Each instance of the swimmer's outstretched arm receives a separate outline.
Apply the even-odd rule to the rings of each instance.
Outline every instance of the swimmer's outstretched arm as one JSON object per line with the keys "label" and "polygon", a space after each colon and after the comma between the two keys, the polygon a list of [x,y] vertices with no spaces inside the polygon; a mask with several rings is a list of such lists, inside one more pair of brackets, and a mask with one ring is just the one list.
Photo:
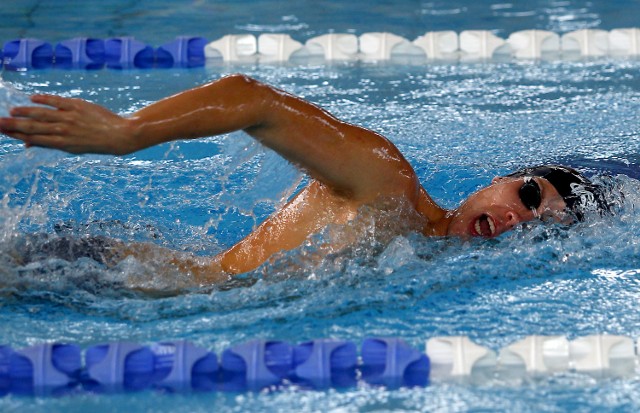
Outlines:
{"label": "swimmer's outstretched arm", "polygon": [[310,175],[346,197],[362,201],[371,200],[381,195],[391,196],[414,191],[416,197],[420,187],[412,168],[392,143],[375,132],[343,122],[311,103],[242,75],[232,75],[206,85],[182,92],[150,105],[128,117],[121,117],[100,106],[81,100],[48,95],[33,95],[32,102],[52,107],[16,107],[11,112],[12,117],[0,119],[0,131],[25,142],[26,146],[41,146],[59,149],[73,153],[98,153],[122,155],[176,139],[193,138],[222,134],[237,130],[243,130],[293,163],[307,171]]}

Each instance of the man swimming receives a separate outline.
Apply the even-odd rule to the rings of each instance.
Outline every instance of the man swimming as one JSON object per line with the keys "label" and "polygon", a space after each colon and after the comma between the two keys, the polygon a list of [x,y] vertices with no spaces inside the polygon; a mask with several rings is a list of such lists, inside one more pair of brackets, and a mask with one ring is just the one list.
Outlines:
{"label": "man swimming", "polygon": [[[233,275],[254,270],[280,251],[293,250],[312,235],[333,224],[343,225],[355,219],[363,208],[390,211],[399,204],[405,205],[415,216],[421,233],[427,236],[495,237],[523,222],[541,218],[564,222],[582,218],[586,212],[607,209],[600,189],[575,170],[559,166],[541,166],[494,179],[491,185],[473,194],[454,210],[447,210],[437,205],[422,186],[411,165],[388,139],[368,129],[343,122],[311,103],[243,75],[232,75],[196,88],[185,91],[152,104],[127,117],[121,117],[100,106],[81,100],[48,95],[33,95],[32,102],[50,107],[17,107],[11,110],[11,117],[0,119],[0,131],[25,143],[27,147],[38,146],[60,149],[74,154],[91,153],[123,155],[172,140],[197,138],[242,130],[310,175],[310,183],[242,240],[217,256],[205,259],[175,255],[172,263],[181,269],[192,273],[199,284],[222,281]],[[148,244],[122,246],[118,254],[120,258],[130,255],[143,260],[153,256],[158,247]],[[407,230],[398,225],[398,232]]]}

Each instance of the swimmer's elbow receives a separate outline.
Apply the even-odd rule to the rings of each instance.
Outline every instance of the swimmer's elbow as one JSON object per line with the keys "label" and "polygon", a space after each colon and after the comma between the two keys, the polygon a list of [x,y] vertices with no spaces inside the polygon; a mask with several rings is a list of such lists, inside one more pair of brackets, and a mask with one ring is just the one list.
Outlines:
{"label": "swimmer's elbow", "polygon": [[233,73],[222,78],[222,80],[226,80],[231,82],[248,83],[259,83],[256,79],[248,75],[241,73]]}
{"label": "swimmer's elbow", "polygon": [[261,130],[278,123],[282,119],[290,119],[290,113],[289,106],[286,102],[290,103],[289,94],[251,77],[244,74],[237,73],[224,77],[218,81],[223,83],[225,94],[227,97],[234,96],[228,100],[235,105],[236,113],[242,113],[243,122],[241,129],[253,136],[257,138]]}
{"label": "swimmer's elbow", "polygon": [[245,93],[250,92],[254,92],[267,86],[267,85],[259,81],[254,78],[244,74],[240,73],[236,73],[224,77],[213,83],[222,83],[227,88],[231,91],[236,91]]}
{"label": "swimmer's elbow", "polygon": [[222,78],[215,82],[208,84],[211,88],[211,92],[217,95],[221,94],[225,97],[225,102],[235,105],[235,109],[250,118],[255,118],[267,114],[272,102],[280,95],[275,88],[249,76],[241,73],[236,73]]}

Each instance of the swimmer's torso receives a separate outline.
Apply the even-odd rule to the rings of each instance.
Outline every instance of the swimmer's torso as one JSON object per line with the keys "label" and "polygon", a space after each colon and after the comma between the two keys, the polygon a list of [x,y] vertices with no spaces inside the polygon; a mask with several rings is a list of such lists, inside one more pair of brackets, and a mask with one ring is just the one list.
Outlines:
{"label": "swimmer's torso", "polygon": [[[325,241],[337,244],[330,247],[336,251],[351,242],[357,242],[362,230],[358,225],[376,225],[390,229],[382,236],[395,235],[404,232],[409,228],[433,236],[437,231],[432,222],[421,213],[421,208],[431,210],[433,203],[423,190],[415,202],[409,202],[401,196],[392,199],[378,200],[371,205],[341,196],[317,181],[313,182],[299,193],[279,211],[270,217],[245,238],[215,259],[225,273],[237,274],[253,270],[280,251],[293,249],[299,246],[311,235],[332,224],[341,226],[340,240],[329,239]],[[362,218],[357,226],[345,225],[357,218]],[[372,218],[372,214],[380,215]],[[370,216],[362,217],[363,213]]]}
{"label": "swimmer's torso", "polygon": [[256,228],[253,232],[218,257],[220,265],[225,272],[232,274],[237,274],[253,270],[279,251],[293,249],[301,245],[308,236],[319,231],[330,224],[343,224],[352,219],[356,216],[359,204],[338,195],[317,181],[313,181],[282,208]]}

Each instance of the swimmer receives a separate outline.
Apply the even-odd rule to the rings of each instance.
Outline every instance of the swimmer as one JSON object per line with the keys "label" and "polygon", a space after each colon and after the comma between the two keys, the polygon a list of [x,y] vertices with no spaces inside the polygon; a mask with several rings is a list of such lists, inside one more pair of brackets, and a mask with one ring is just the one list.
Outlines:
{"label": "swimmer", "polygon": [[[608,208],[600,188],[573,169],[552,165],[529,168],[493,180],[491,184],[471,195],[456,209],[448,210],[439,206],[422,186],[412,167],[394,144],[376,132],[341,121],[312,103],[243,75],[231,75],[202,86],[182,92],[149,105],[125,118],[97,105],[83,100],[49,95],[33,95],[31,101],[48,107],[18,107],[11,109],[11,117],[0,118],[0,131],[31,146],[54,148],[77,154],[89,153],[123,155],[169,141],[217,135],[242,130],[307,173],[311,178],[309,184],[237,244],[215,257],[200,258],[168,253],[174,265],[193,274],[199,286],[227,280],[234,275],[254,270],[280,251],[295,249],[313,234],[332,224],[345,224],[353,220],[364,207],[388,209],[390,204],[407,204],[420,223],[419,231],[426,236],[495,237],[524,222],[539,219],[567,222],[581,219],[590,211],[602,212]],[[161,247],[150,244],[122,244],[117,256],[132,255],[140,260],[151,259]]]}

